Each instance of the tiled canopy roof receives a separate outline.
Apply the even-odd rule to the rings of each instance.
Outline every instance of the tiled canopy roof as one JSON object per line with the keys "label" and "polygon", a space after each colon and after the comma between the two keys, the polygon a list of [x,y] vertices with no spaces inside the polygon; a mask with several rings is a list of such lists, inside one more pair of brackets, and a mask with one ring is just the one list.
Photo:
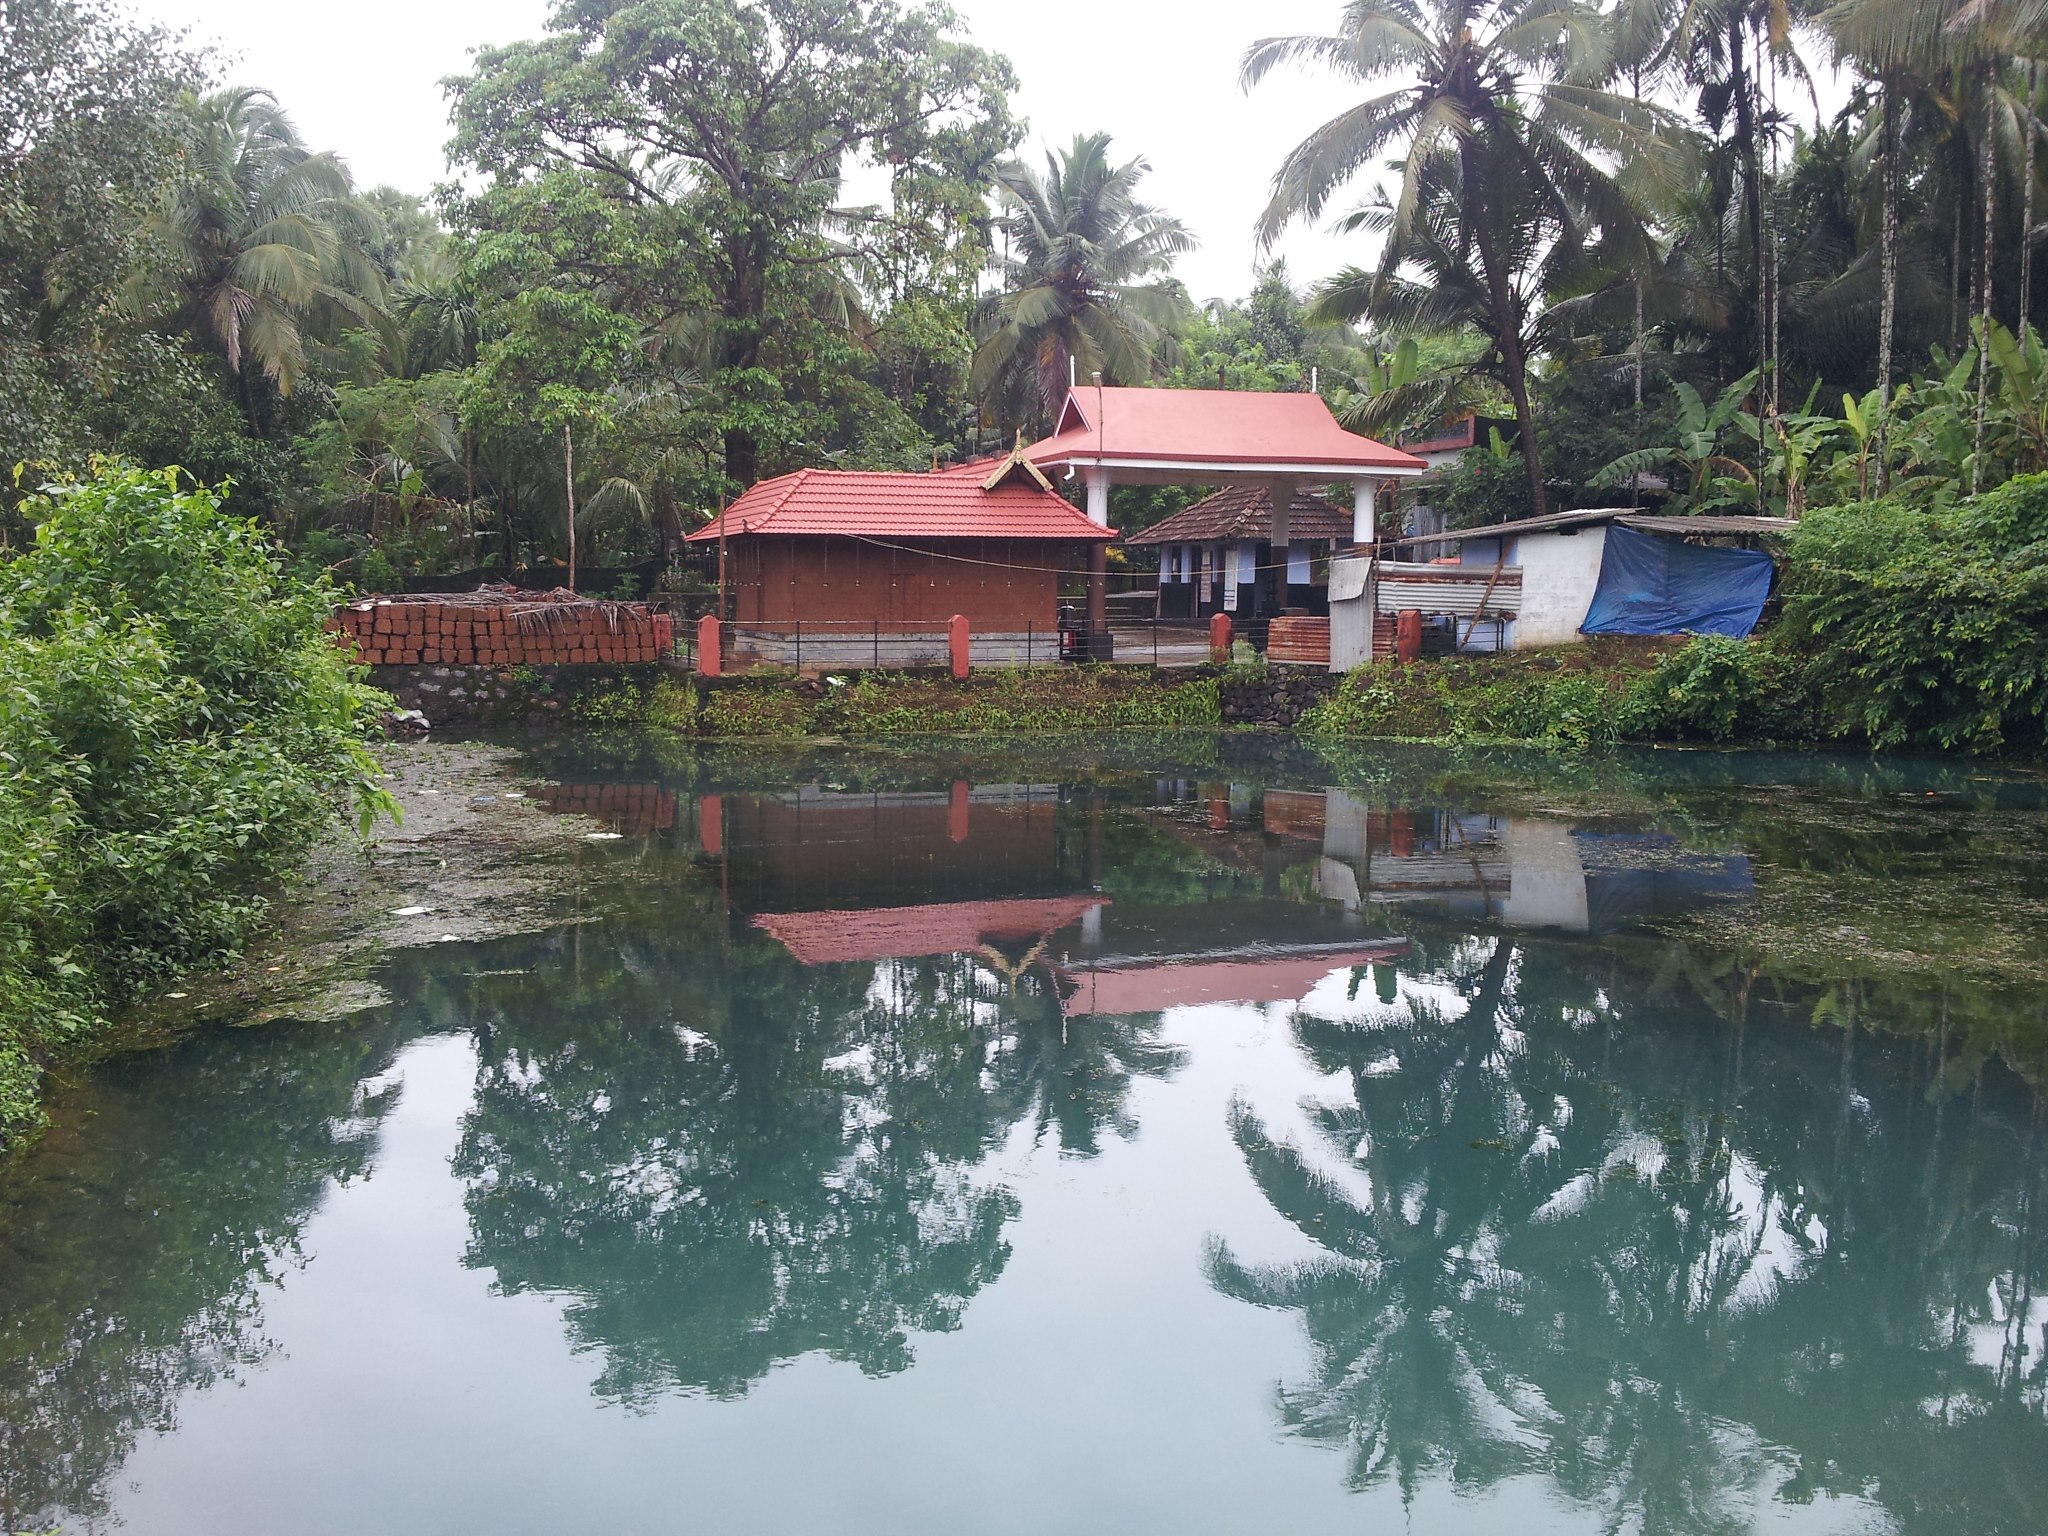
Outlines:
{"label": "tiled canopy roof", "polygon": [[1299,1001],[1333,971],[1396,959],[1409,952],[1408,941],[1396,940],[1345,950],[1325,951],[1307,955],[1278,954],[1264,957],[1210,960],[1188,957],[1151,963],[1060,968],[1062,1008],[1069,1017],[1091,1014],[1114,1015],[1160,1011],[1173,1007],[1222,1002],[1249,1003]]}
{"label": "tiled canopy roof", "polygon": [[1334,474],[1420,475],[1429,466],[1415,456],[1343,429],[1318,394],[1298,393],[1083,386],[1070,391],[1054,435],[1028,448],[1028,457],[1038,465],[1103,463],[1164,468],[1207,465],[1247,473],[1267,469],[1330,469]]}
{"label": "tiled canopy roof", "polygon": [[1019,474],[985,490],[982,477],[994,466],[992,462],[935,474],[804,470],[756,484],[709,524],[688,536],[693,543],[718,539],[722,523],[726,535],[794,535],[910,539],[1109,540],[1115,537],[1071,504]]}
{"label": "tiled canopy roof", "polygon": [[[1154,545],[1270,538],[1271,532],[1271,494],[1266,486],[1243,485],[1225,489],[1126,539],[1128,545]],[[1352,515],[1323,498],[1296,489],[1290,502],[1289,531],[1291,540],[1349,542],[1352,535]]]}
{"label": "tiled canopy roof", "polygon": [[970,952],[989,942],[1035,940],[1081,919],[1090,909],[1107,903],[1103,895],[1087,894],[1064,897],[978,901],[877,909],[760,914],[752,923],[782,942],[799,962],[807,965]]}

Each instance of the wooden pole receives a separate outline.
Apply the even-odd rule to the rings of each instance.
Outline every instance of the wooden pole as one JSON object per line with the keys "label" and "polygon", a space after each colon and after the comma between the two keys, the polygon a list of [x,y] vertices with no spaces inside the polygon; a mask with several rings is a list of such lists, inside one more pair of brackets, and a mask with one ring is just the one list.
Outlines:
{"label": "wooden pole", "polygon": [[563,428],[565,455],[565,481],[567,512],[568,558],[568,589],[573,593],[577,586],[576,512],[572,429],[566,421]]}

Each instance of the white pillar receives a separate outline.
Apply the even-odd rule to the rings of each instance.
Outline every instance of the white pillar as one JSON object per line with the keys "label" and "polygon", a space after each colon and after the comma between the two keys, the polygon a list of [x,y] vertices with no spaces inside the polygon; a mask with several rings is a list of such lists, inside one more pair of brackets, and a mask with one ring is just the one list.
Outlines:
{"label": "white pillar", "polygon": [[1375,526],[1377,482],[1366,479],[1358,479],[1353,481],[1354,497],[1353,542],[1360,545],[1372,545],[1376,536]]}
{"label": "white pillar", "polygon": [[1087,516],[1099,526],[1109,528],[1109,494],[1111,486],[1111,476],[1108,468],[1095,467],[1084,470],[1087,498]]}
{"label": "white pillar", "polygon": [[1290,541],[1290,523],[1292,488],[1291,483],[1275,481],[1268,486],[1271,511],[1271,543],[1276,555],[1287,547]]}

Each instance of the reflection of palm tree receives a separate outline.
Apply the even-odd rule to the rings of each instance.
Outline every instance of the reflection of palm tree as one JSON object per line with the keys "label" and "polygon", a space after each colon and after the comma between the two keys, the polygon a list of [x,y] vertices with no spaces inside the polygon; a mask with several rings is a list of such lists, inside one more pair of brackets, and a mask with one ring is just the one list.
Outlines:
{"label": "reflection of palm tree", "polygon": [[1012,1115],[1032,1121],[1036,1143],[1056,1129],[1060,1149],[1074,1156],[1095,1156],[1104,1128],[1127,1140],[1136,1135],[1137,1124],[1127,1105],[1134,1082],[1138,1077],[1166,1078],[1184,1064],[1187,1053],[1161,1041],[1159,1015],[1065,1015],[1054,983],[1042,973],[1019,984],[999,1028],[993,1070],[998,1098]]}
{"label": "reflection of palm tree", "polygon": [[1996,1530],[2039,1514],[1998,1470],[2048,1453],[2048,1419],[2020,1372],[1973,1363],[1964,1336],[2033,1293],[2048,1245],[2025,1237],[2040,1155],[2013,1126],[1992,1194],[1983,1157],[1958,1154],[1983,1134],[1913,1110],[1919,1087],[1877,1089],[1823,1033],[1760,1031],[1743,1068],[1739,1032],[1711,1028],[1713,1012],[1739,1013],[1754,977],[1738,965],[1658,967],[1646,943],[1621,967],[1606,950],[1556,943],[1445,959],[1439,972],[1471,1000],[1455,1019],[1416,1003],[1358,1026],[1302,1018],[1296,1031],[1318,1068],[1351,1076],[1352,1103],[1313,1111],[1316,1148],[1288,1144],[1242,1107],[1232,1123],[1251,1173],[1275,1209],[1322,1251],[1307,1263],[1250,1267],[1217,1242],[1209,1268],[1220,1289],[1260,1305],[1298,1310],[1319,1358],[1310,1379],[1282,1389],[1281,1411],[1298,1434],[1350,1447],[1355,1483],[1394,1477],[1408,1490],[1433,1470],[1475,1487],[1520,1469],[1539,1471],[1618,1530],[1723,1533],[1753,1528],[1755,1493],[1777,1475],[1781,1500],[1883,1493],[1887,1510],[1905,1530]]}
{"label": "reflection of palm tree", "polygon": [[[1497,1155],[1474,1161],[1469,1145],[1507,1122],[1499,1101],[1507,1086],[1497,1068],[1498,1018],[1515,951],[1504,941],[1493,946],[1466,1014],[1453,1023],[1420,1014],[1392,1030],[1354,1031],[1310,1022],[1303,1025],[1352,1067],[1358,1105],[1319,1112],[1320,1129],[1331,1146],[1359,1149],[1371,1196],[1361,1201],[1344,1180],[1317,1170],[1301,1150],[1275,1138],[1247,1107],[1233,1112],[1233,1131],[1253,1175],[1275,1210],[1327,1252],[1303,1264],[1254,1268],[1239,1263],[1223,1243],[1212,1248],[1209,1272],[1221,1290],[1260,1305],[1299,1309],[1319,1354],[1314,1382],[1282,1390],[1282,1412],[1298,1434],[1351,1447],[1353,1486],[1367,1486],[1393,1474],[1410,1493],[1429,1469],[1446,1465],[1482,1482],[1511,1474],[1528,1460],[1519,1436],[1499,1431],[1509,1386],[1461,1333],[1477,1293],[1499,1280],[1485,1243],[1502,1189],[1524,1162]],[[1382,1070],[1387,1047],[1401,1062],[1400,1072]],[[1460,1183],[1452,1164],[1483,1176]],[[1396,1085],[1392,1093],[1374,1095],[1374,1086]]]}

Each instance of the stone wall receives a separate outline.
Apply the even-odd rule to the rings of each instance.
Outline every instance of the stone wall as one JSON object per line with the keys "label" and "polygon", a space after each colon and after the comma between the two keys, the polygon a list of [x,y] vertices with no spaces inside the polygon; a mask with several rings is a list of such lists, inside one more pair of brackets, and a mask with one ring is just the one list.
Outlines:
{"label": "stone wall", "polygon": [[1338,679],[1326,671],[1294,667],[1276,667],[1255,678],[1224,677],[1221,687],[1221,712],[1224,723],[1282,727],[1292,727],[1306,709],[1328,696],[1335,689]]}
{"label": "stone wall", "polygon": [[372,666],[370,684],[394,696],[400,708],[423,713],[431,729],[495,726],[637,718],[645,712],[647,697],[664,677],[686,682],[689,674],[680,664],[652,665],[491,666],[423,665]]}

